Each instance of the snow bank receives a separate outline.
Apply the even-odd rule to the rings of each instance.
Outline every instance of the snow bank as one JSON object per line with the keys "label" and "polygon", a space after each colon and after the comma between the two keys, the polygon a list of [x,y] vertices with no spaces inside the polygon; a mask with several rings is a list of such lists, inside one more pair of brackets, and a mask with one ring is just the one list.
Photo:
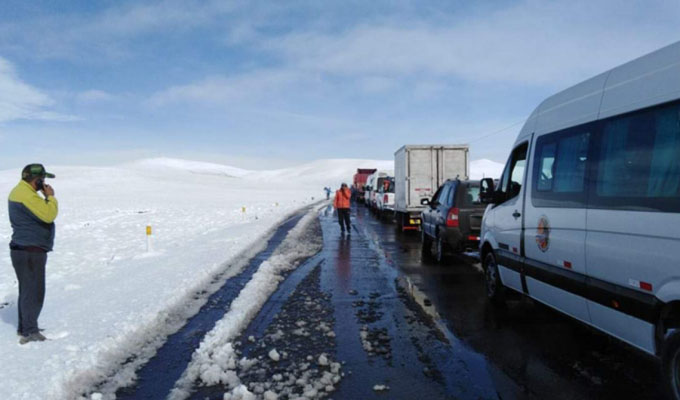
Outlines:
{"label": "snow bank", "polygon": [[[317,231],[319,222],[317,212],[310,212],[289,233],[281,245],[269,259],[263,262],[252,278],[233,301],[229,310],[208,334],[193,355],[191,362],[171,393],[170,399],[177,400],[187,398],[194,383],[198,381],[205,385],[223,384],[233,389],[237,389],[241,386],[234,370],[239,359],[231,343],[242,332],[282,281],[284,273],[296,267],[299,261],[311,256],[320,250],[322,246],[321,238]],[[269,355],[273,360],[280,357],[275,349]]]}
{"label": "snow bank", "polygon": [[[287,182],[267,185],[245,178],[129,166],[105,168],[51,166],[49,170],[58,176],[52,183],[60,203],[55,251],[49,255],[47,267],[47,296],[40,323],[50,341],[19,346],[17,335],[17,284],[7,245],[11,236],[6,207],[0,209],[0,260],[0,345],[3,362],[0,368],[0,399],[72,398],[91,384],[109,376],[120,361],[143,348],[138,361],[148,358],[169,332],[188,314],[195,312],[200,302],[181,308],[184,301],[226,270],[238,270],[238,263],[249,256],[248,250],[256,251],[270,230],[292,212],[310,203],[312,197],[321,198],[321,190],[292,185]],[[0,172],[0,193],[7,194],[19,180],[20,169]],[[146,225],[153,226],[153,252],[146,252]],[[131,381],[133,374],[124,369],[113,379],[119,383]]]}

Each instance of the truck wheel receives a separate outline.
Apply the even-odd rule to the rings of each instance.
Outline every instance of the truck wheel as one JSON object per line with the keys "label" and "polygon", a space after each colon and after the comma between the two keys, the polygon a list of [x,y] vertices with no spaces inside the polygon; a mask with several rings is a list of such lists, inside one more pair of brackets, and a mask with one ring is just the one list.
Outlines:
{"label": "truck wheel", "polygon": [[670,399],[680,400],[680,332],[676,332],[669,337],[665,343],[662,358],[662,373],[665,386]]}
{"label": "truck wheel", "polygon": [[493,253],[489,252],[485,258],[484,263],[486,290],[487,298],[493,303],[497,305],[505,305],[505,289],[501,281],[495,257]]}

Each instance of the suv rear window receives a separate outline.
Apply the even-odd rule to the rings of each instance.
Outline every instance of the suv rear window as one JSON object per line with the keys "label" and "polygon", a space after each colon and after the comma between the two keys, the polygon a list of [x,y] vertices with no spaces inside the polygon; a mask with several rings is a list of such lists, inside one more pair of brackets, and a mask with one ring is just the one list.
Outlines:
{"label": "suv rear window", "polygon": [[479,197],[480,189],[478,185],[469,184],[465,184],[460,187],[464,192],[460,194],[460,207],[468,207],[481,206],[482,204]]}

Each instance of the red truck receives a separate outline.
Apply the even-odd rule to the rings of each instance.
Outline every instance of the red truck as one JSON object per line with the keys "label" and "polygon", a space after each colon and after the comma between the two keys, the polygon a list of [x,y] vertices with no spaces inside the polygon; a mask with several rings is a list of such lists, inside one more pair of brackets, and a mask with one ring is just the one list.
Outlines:
{"label": "red truck", "polygon": [[355,199],[361,202],[365,201],[364,200],[364,187],[367,181],[368,177],[377,171],[377,169],[363,169],[359,168],[353,178],[353,191],[355,195]]}

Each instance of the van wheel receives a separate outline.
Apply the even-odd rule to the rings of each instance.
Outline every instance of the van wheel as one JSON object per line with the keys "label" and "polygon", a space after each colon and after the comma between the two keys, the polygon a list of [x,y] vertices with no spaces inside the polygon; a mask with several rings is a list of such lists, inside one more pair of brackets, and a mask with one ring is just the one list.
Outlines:
{"label": "van wheel", "polygon": [[680,400],[680,332],[676,332],[665,342],[662,357],[662,373],[667,392],[670,399]]}
{"label": "van wheel", "polygon": [[499,305],[505,304],[505,289],[501,281],[499,273],[494,254],[490,251],[485,258],[484,262],[485,268],[485,273],[486,293],[489,300],[493,303]]}

